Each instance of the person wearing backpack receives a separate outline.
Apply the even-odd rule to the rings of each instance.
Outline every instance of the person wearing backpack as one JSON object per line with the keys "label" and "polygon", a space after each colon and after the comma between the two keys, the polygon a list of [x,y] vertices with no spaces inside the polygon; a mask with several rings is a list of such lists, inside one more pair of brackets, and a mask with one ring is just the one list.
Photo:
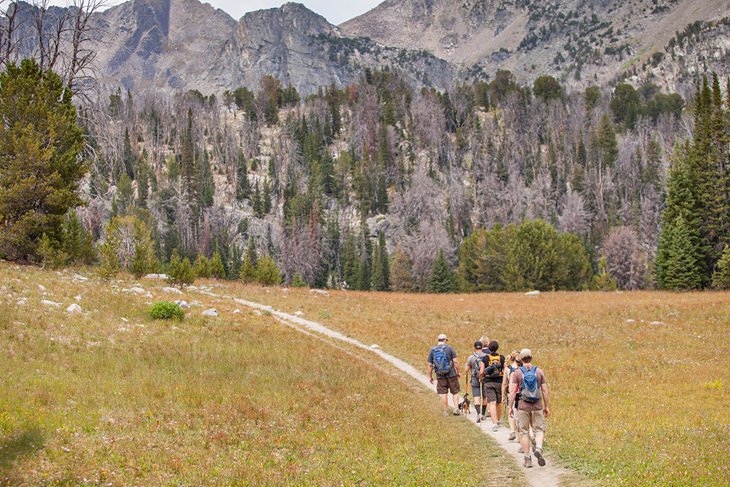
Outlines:
{"label": "person wearing backpack", "polygon": [[543,370],[532,365],[532,352],[528,349],[523,349],[520,353],[524,365],[513,372],[510,379],[510,402],[514,401],[519,392],[520,397],[516,412],[510,411],[510,415],[516,415],[519,441],[524,454],[524,466],[528,468],[532,467],[532,458],[530,454],[530,440],[529,433],[531,427],[535,435],[535,443],[534,454],[540,466],[546,465],[542,449],[546,430],[545,423],[545,418],[549,416],[549,397],[547,381]]}
{"label": "person wearing backpack", "polygon": [[447,344],[449,338],[444,334],[438,335],[438,344],[431,348],[428,356],[429,376],[432,385],[434,381],[434,373],[437,378],[437,393],[441,396],[443,412],[444,416],[448,415],[448,393],[451,392],[454,408],[453,414],[456,416],[460,415],[458,395],[460,391],[459,379],[460,375],[456,352],[451,346]]}
{"label": "person wearing backpack", "polygon": [[515,404],[509,401],[509,389],[511,374],[519,367],[524,366],[518,351],[513,351],[506,359],[506,365],[502,385],[502,396],[505,409],[508,413],[508,417],[510,429],[510,434],[508,440],[511,441],[516,439],[516,423],[513,415],[508,412],[514,408]]}
{"label": "person wearing backpack", "polygon": [[475,410],[477,414],[477,423],[481,423],[486,410],[486,397],[484,394],[484,389],[479,378],[480,364],[484,355],[483,348],[483,342],[479,340],[474,343],[474,353],[470,355],[465,364],[464,373],[467,378],[466,384],[467,389],[471,387]]}
{"label": "person wearing backpack", "polygon": [[502,392],[501,388],[503,380],[504,371],[505,357],[497,353],[499,346],[497,340],[492,340],[488,345],[489,353],[485,354],[480,365],[480,377],[487,401],[489,413],[493,424],[492,431],[498,431],[500,427],[501,416],[501,412]]}

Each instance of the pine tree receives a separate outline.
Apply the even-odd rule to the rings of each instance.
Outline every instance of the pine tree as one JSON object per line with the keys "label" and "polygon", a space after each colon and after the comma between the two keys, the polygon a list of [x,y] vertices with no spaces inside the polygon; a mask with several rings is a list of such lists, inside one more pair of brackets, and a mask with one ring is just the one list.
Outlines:
{"label": "pine tree", "polygon": [[67,216],[61,230],[61,237],[60,248],[68,257],[66,264],[78,263],[91,264],[95,259],[92,236],[86,230],[77,216],[74,212],[70,212]]}
{"label": "pine tree", "polygon": [[230,252],[230,261],[227,267],[225,266],[226,258],[222,256],[226,273],[226,278],[230,280],[235,280],[239,279],[241,275],[241,271],[243,263],[242,261],[241,252],[237,244],[233,243]]}
{"label": "pine tree", "polygon": [[261,196],[260,187],[257,180],[255,187],[252,204],[255,216],[258,218],[262,218],[264,214],[263,208],[264,208]]}
{"label": "pine tree", "polygon": [[399,249],[396,249],[391,266],[391,286],[394,291],[403,292],[409,292],[413,291],[414,283],[412,271],[412,263],[410,258],[406,253]]}
{"label": "pine tree", "polygon": [[272,208],[272,194],[271,196],[272,191],[270,182],[267,179],[264,183],[262,199],[262,214],[267,215],[271,212]]}
{"label": "pine tree", "polygon": [[243,281],[245,283],[249,284],[257,281],[257,274],[258,258],[254,241],[251,236],[249,239],[248,246],[243,261],[240,273],[240,277]]}
{"label": "pine tree", "polygon": [[715,272],[713,274],[713,279],[712,283],[714,288],[720,290],[730,290],[730,246],[726,247],[720,259],[717,264]]}
{"label": "pine tree", "polygon": [[209,157],[207,151],[203,151],[203,157],[200,169],[200,174],[199,178],[200,182],[200,186],[198,190],[200,197],[202,206],[208,208],[212,206],[214,202],[214,184]]}
{"label": "pine tree", "polygon": [[374,250],[373,255],[371,287],[374,291],[388,291],[390,287],[390,272],[389,257],[387,252],[387,248],[383,231],[379,235],[378,243]]}
{"label": "pine tree", "polygon": [[281,281],[281,276],[279,268],[273,258],[268,255],[264,255],[258,262],[256,272],[256,279],[258,283],[264,286],[271,286],[278,285]]}
{"label": "pine tree", "polygon": [[146,275],[153,272],[157,266],[157,261],[154,254],[153,243],[148,230],[147,234],[138,239],[135,245],[134,253],[130,267],[130,271],[137,280]]}
{"label": "pine tree", "polygon": [[701,254],[696,233],[687,223],[684,217],[680,214],[677,218],[664,224],[662,230],[659,254],[657,260],[657,273],[658,285],[661,289],[676,290],[690,290],[702,287],[703,279]]}
{"label": "pine tree", "polygon": [[198,254],[194,263],[194,267],[195,271],[197,277],[202,278],[211,278],[211,264],[209,259],[203,254]]}
{"label": "pine tree", "polygon": [[440,249],[433,264],[430,281],[430,291],[436,293],[448,293],[454,291],[454,277],[442,251]]}
{"label": "pine tree", "polygon": [[236,169],[236,197],[238,201],[242,201],[250,197],[251,193],[250,183],[248,177],[248,170],[246,160],[241,152],[239,155],[238,163]]}
{"label": "pine tree", "polygon": [[167,281],[170,285],[182,288],[188,285],[192,285],[195,280],[195,273],[192,265],[187,257],[181,259],[177,249],[175,249],[172,254],[168,266],[167,276],[168,275]]}
{"label": "pine tree", "polygon": [[352,234],[348,236],[345,242],[343,253],[343,269],[342,267],[343,279],[347,288],[355,290],[359,288],[360,278],[360,258],[356,243],[355,238]]}
{"label": "pine tree", "polygon": [[83,203],[78,191],[79,183],[86,171],[86,163],[79,155],[84,147],[85,141],[82,131],[76,124],[76,111],[72,102],[72,91],[65,88],[61,77],[50,71],[42,71],[33,59],[25,59],[18,65],[10,63],[0,75],[0,115],[3,121],[0,125],[0,226],[0,258],[16,261],[32,261],[36,259],[36,246],[44,233],[53,241],[58,242],[61,227],[67,212]]}
{"label": "pine tree", "polygon": [[217,249],[210,260],[210,276],[216,279],[225,279],[225,270],[221,256]]}

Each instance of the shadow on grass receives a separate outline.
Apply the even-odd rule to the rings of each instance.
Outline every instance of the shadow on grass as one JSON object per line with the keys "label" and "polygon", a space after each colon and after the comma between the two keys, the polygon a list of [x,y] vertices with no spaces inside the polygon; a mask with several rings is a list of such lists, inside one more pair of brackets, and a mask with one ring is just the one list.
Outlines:
{"label": "shadow on grass", "polygon": [[30,454],[43,447],[45,440],[45,436],[41,429],[37,428],[30,428],[20,433],[5,439],[0,440],[0,477],[6,476],[10,473],[14,463],[19,459]]}

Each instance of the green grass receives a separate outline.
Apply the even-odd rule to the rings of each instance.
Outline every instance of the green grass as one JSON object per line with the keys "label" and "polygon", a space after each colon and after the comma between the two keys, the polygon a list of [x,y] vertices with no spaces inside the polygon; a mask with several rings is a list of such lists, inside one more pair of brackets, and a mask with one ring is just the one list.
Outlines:
{"label": "green grass", "polygon": [[727,485],[730,473],[727,453],[730,449],[730,395],[725,364],[730,353],[730,293],[545,293],[538,297],[513,294],[456,295],[412,295],[389,293],[330,292],[329,297],[298,290],[271,290],[253,287],[236,286],[227,292],[290,312],[303,311],[304,317],[320,321],[368,344],[377,342],[383,350],[404,358],[425,371],[426,354],[438,334],[445,331],[461,357],[471,352],[473,341],[484,334],[499,341],[503,353],[529,346],[533,351],[537,365],[545,368],[552,393],[551,416],[549,421],[546,448],[568,466],[587,477],[611,485],[656,486]]}
{"label": "green grass", "polygon": [[[445,482],[458,485],[491,484],[524,485],[524,480],[514,463],[462,418],[441,418],[437,397],[381,364],[364,362],[358,354],[297,333],[267,316],[246,312],[234,315],[232,303],[191,295],[205,306],[192,306],[182,324],[150,320],[146,309],[153,300],[172,298],[146,281],[141,284],[155,294],[151,300],[125,291],[133,282],[73,282],[71,272],[59,274],[0,263],[0,347],[4,352],[0,391],[0,484],[21,485],[274,485],[281,484],[302,485],[441,485]],[[69,315],[63,310],[79,295],[83,313]],[[200,311],[214,305],[222,317],[203,320]],[[41,298],[63,303],[57,308],[41,305]]]}

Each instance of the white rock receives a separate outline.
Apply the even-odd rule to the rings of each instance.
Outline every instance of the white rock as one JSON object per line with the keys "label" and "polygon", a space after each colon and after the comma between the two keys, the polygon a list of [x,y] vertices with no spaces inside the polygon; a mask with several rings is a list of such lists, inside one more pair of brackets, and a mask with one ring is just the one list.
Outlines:
{"label": "white rock", "polygon": [[193,285],[191,285],[186,288],[189,290],[198,290],[199,288]]}
{"label": "white rock", "polygon": [[145,298],[149,299],[153,298],[153,297],[152,293],[148,291],[144,296]]}
{"label": "white rock", "polygon": [[124,323],[128,323],[129,321],[129,320],[123,317],[121,319]]}
{"label": "white rock", "polygon": [[61,305],[61,303],[54,302],[49,300],[42,300],[41,302],[43,305],[55,307],[60,307]]}
{"label": "white rock", "polygon": [[80,295],[76,295],[78,296],[75,296],[74,300],[78,302],[80,302],[82,298],[82,296]]}
{"label": "white rock", "polygon": [[177,288],[171,287],[165,287],[162,289],[165,293],[166,292],[174,294],[178,294],[182,295],[183,294],[181,290]]}
{"label": "white rock", "polygon": [[75,281],[81,282],[85,282],[89,280],[88,278],[82,275],[78,274],[74,274],[71,278]]}
{"label": "white rock", "polygon": [[165,280],[169,277],[165,274],[149,274],[145,276],[145,279],[152,279],[161,280]]}
{"label": "white rock", "polygon": [[636,321],[633,319],[628,319],[627,318],[626,323],[631,324],[635,323]]}
{"label": "white rock", "polygon": [[216,309],[209,309],[202,312],[202,315],[208,317],[217,317],[218,315],[218,313]]}
{"label": "white rock", "polygon": [[372,349],[378,349],[380,348],[379,345],[375,344],[373,344],[369,347]]}
{"label": "white rock", "polygon": [[190,307],[190,305],[184,300],[176,300],[175,303],[176,304],[182,308],[185,309],[189,309]]}
{"label": "white rock", "polygon": [[66,310],[66,312],[71,313],[78,313],[82,312],[82,307],[75,303],[72,303]]}
{"label": "white rock", "polygon": [[666,324],[660,321],[653,321],[648,324],[655,326],[663,326]]}
{"label": "white rock", "polygon": [[329,293],[325,290],[315,289],[313,289],[309,291],[310,293],[317,294],[325,296],[329,296]]}
{"label": "white rock", "polygon": [[527,296],[539,296],[541,294],[540,291],[531,291],[524,294]]}
{"label": "white rock", "polygon": [[233,312],[233,314],[240,314],[241,312],[241,310],[237,309],[236,308]]}
{"label": "white rock", "polygon": [[299,317],[304,316],[304,313],[301,311],[296,311],[294,314]]}
{"label": "white rock", "polygon": [[23,306],[27,304],[27,300],[26,298],[22,298],[18,300],[16,304],[19,306]]}
{"label": "white rock", "polygon": [[129,292],[137,294],[144,294],[145,292],[146,291],[142,288],[137,286],[135,286],[131,288],[130,287]]}
{"label": "white rock", "polygon": [[47,290],[46,287],[40,284],[38,284],[38,287],[39,291],[44,292]]}

